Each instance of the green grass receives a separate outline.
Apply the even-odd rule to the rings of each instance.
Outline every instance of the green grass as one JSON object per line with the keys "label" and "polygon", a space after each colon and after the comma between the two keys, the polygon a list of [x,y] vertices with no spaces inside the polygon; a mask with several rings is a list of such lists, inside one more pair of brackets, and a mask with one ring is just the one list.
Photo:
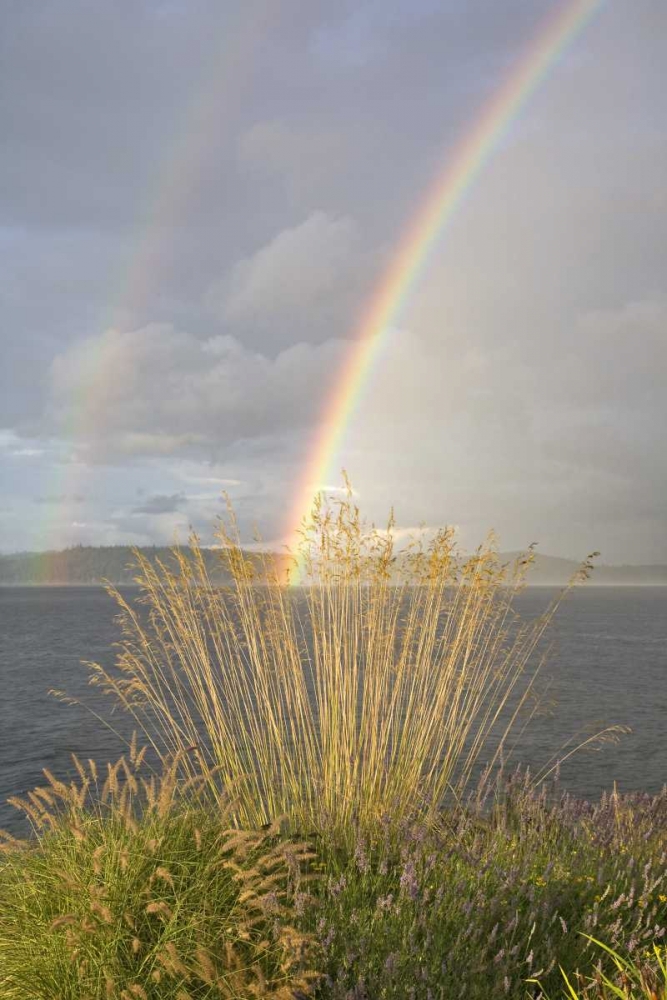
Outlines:
{"label": "green grass", "polygon": [[[576,975],[576,985],[572,983],[566,971],[560,966],[560,972],[565,984],[564,996],[571,1000],[582,1000],[587,996],[596,996],[604,999],[618,996],[623,1000],[629,997],[643,997],[649,1000],[659,1000],[667,995],[667,948],[661,949],[656,945],[644,955],[644,962],[636,963],[623,956],[595,938],[587,936],[588,941],[600,948],[601,952],[613,960],[613,972],[609,975],[598,969],[594,976]],[[653,960],[649,965],[647,959]]]}
{"label": "green grass", "polygon": [[312,940],[293,926],[294,899],[305,890],[298,872],[309,852],[302,844],[282,841],[276,830],[242,832],[229,826],[229,811],[178,784],[176,764],[158,781],[140,779],[136,759],[111,768],[103,789],[95,789],[95,771],[81,769],[81,782],[67,787],[53,779],[36,801],[25,803],[41,832],[38,840],[26,843],[9,840],[0,856],[0,997],[4,1000],[59,1000],[155,998],[292,998],[294,989],[308,987]]}

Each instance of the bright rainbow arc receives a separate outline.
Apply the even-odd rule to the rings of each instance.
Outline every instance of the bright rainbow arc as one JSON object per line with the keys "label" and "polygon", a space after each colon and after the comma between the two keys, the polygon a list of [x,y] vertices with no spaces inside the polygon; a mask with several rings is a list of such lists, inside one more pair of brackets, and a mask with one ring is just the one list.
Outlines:
{"label": "bright rainbow arc", "polygon": [[[338,377],[324,411],[324,417],[300,482],[284,533],[293,547],[296,543],[298,530],[312,510],[314,495],[328,479],[339,452],[342,440],[374,362],[391,326],[397,319],[427,264],[430,255],[466,194],[482,172],[510,126],[569,45],[577,38],[601,8],[605,0],[569,0],[543,25],[524,56],[483,110],[472,128],[465,135],[453,153],[448,153],[445,166],[407,230],[391,265],[385,274],[362,319],[353,345]],[[298,568],[291,581],[298,585],[301,573]]]}

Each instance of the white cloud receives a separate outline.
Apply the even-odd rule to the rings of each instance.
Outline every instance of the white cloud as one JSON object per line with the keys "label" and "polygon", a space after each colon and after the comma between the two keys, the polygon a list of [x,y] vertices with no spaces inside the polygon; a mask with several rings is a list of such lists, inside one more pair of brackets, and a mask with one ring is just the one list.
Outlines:
{"label": "white cloud", "polygon": [[232,337],[215,337],[204,341],[166,325],[153,324],[131,332],[108,331],[77,344],[54,360],[52,371],[51,427],[55,424],[62,435],[69,435],[91,460],[120,455],[194,455],[213,458],[219,451],[242,439],[267,436],[275,440],[282,433],[310,426],[316,418],[322,400],[341,361],[343,345],[334,341],[317,346],[301,343],[288,348],[273,358],[248,350]]}
{"label": "white cloud", "polygon": [[209,290],[208,299],[224,321],[236,332],[249,332],[270,342],[299,339],[320,340],[326,337],[348,335],[350,319],[367,268],[363,267],[358,228],[353,219],[315,211],[297,226],[283,230],[251,256],[236,263],[229,274]]}
{"label": "white cloud", "polygon": [[33,458],[42,457],[45,453],[43,449],[35,448],[28,448],[25,447],[14,450],[11,454],[16,457],[24,457]]}

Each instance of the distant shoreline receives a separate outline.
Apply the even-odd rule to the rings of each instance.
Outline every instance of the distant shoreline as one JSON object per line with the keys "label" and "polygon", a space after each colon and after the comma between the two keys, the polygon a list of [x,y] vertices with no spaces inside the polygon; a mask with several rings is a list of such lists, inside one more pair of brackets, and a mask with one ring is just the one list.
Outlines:
{"label": "distant shoreline", "polygon": [[[135,579],[137,575],[136,552],[152,566],[165,565],[177,571],[173,548],[165,546],[147,546],[135,549],[129,546],[78,546],[59,551],[0,554],[0,586],[104,586],[104,581],[112,581],[114,586],[136,586]],[[667,587],[667,564],[612,565],[597,563],[593,568],[588,586],[600,587]],[[581,561],[534,552],[526,576],[526,587],[556,588],[565,586],[581,568]],[[202,548],[201,554],[206,566],[206,572],[212,584],[221,585],[230,582],[230,575],[220,549]],[[263,553],[244,551],[244,558],[255,567],[258,580],[264,575],[266,561],[280,572],[287,566],[285,554],[268,551]],[[498,553],[498,560],[509,567],[527,554],[514,551]],[[401,578],[407,554],[398,550],[392,575],[397,580]],[[469,554],[462,552],[456,555],[463,560]],[[180,546],[181,551],[187,551],[187,546]]]}

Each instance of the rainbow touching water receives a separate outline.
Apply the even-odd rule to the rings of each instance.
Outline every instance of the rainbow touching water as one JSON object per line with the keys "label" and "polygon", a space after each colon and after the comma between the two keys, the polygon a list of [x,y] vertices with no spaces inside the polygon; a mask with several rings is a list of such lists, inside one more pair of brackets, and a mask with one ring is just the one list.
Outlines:
{"label": "rainbow touching water", "polygon": [[[453,151],[448,152],[444,167],[406,230],[393,260],[371,300],[359,326],[354,342],[323,411],[322,420],[299,483],[284,531],[291,544],[295,543],[299,527],[311,511],[314,496],[335,469],[343,437],[390,326],[396,322],[409,296],[426,267],[430,256],[464,197],[481,173],[513,122],[568,46],[572,44],[603,5],[606,0],[565,0],[548,19],[501,87],[493,96]],[[300,573],[294,573],[293,582],[299,583]]]}

